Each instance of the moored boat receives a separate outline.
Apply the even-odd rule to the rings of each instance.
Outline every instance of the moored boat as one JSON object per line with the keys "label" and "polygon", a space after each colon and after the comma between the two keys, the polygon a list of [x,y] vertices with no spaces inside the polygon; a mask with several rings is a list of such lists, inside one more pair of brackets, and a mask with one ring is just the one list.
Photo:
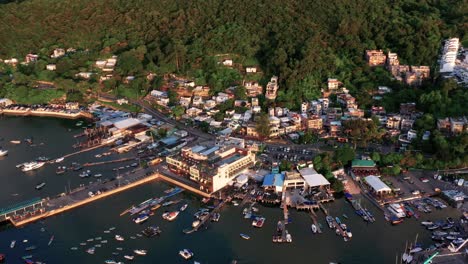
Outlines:
{"label": "moored boat", "polygon": [[317,233],[318,230],[316,225],[314,224],[312,224],[311,227],[311,229],[313,233]]}
{"label": "moored boat", "polygon": [[8,150],[0,149],[0,157],[7,156],[8,154]]}
{"label": "moored boat", "polygon": [[252,226],[260,228],[263,227],[263,226],[265,219],[264,217],[258,217],[254,219],[252,223]]}
{"label": "moored boat", "polygon": [[251,237],[246,234],[241,233],[240,236],[242,238],[246,240],[249,240],[250,238]]}
{"label": "moored boat", "polygon": [[145,214],[141,214],[143,215],[139,215],[136,219],[135,217],[133,220],[136,224],[138,224],[142,223],[149,219],[149,215]]}
{"label": "moored boat", "polygon": [[176,219],[179,213],[179,211],[173,211],[171,212],[167,212],[162,215],[163,219],[170,221],[172,221]]}
{"label": "moored boat", "polygon": [[183,257],[183,258],[187,260],[193,257],[194,253],[188,249],[184,249],[179,251],[179,255]]}
{"label": "moored boat", "polygon": [[11,140],[10,143],[15,144],[21,144],[21,141],[19,140]]}
{"label": "moored boat", "polygon": [[63,161],[64,159],[64,157],[59,157],[61,158],[57,158],[55,161],[55,163],[59,163]]}
{"label": "moored boat", "polygon": [[188,206],[188,204],[184,204],[179,210],[181,211],[185,211]]}
{"label": "moored boat", "polygon": [[13,248],[15,247],[16,241],[17,240],[12,240],[10,244],[10,248],[14,249]]}
{"label": "moored boat", "polygon": [[36,185],[35,189],[36,187],[36,190],[39,190],[43,188],[46,184],[45,182],[41,182],[43,183],[38,183],[40,184]]}
{"label": "moored boat", "polygon": [[194,227],[197,227],[199,224],[200,226],[201,221],[199,220],[195,220],[194,222],[193,220],[192,227],[196,228]]}
{"label": "moored boat", "polygon": [[44,167],[45,162],[38,162],[34,161],[32,162],[28,162],[23,164],[21,168],[22,171],[25,172],[35,170],[41,168],[43,165]]}
{"label": "moored boat", "polygon": [[134,255],[124,255],[124,258],[128,260],[133,260],[134,259]]}
{"label": "moored boat", "polygon": [[138,255],[143,256],[147,254],[147,250],[140,249],[136,249],[135,248],[134,253]]}
{"label": "moored boat", "polygon": [[124,241],[124,238],[123,237],[119,235],[115,235],[115,239],[118,241]]}

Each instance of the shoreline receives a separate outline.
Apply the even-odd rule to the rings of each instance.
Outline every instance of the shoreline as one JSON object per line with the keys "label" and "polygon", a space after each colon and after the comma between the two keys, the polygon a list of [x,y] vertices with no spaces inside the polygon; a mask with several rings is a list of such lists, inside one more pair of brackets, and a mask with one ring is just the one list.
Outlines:
{"label": "shoreline", "polygon": [[17,116],[29,116],[46,117],[50,117],[68,119],[72,119],[72,120],[81,118],[92,119],[93,117],[91,113],[81,111],[76,113],[69,113],[51,112],[47,111],[27,110],[16,110],[4,109],[0,109],[0,115]]}

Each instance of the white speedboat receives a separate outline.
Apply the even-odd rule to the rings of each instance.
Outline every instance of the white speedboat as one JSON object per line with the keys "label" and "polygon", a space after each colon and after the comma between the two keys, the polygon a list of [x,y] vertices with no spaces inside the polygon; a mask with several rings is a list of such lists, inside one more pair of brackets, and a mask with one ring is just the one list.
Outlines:
{"label": "white speedboat", "polygon": [[149,215],[145,214],[141,214],[143,215],[140,215],[136,218],[132,220],[137,224],[143,223],[144,222],[149,219]]}
{"label": "white speedboat", "polygon": [[193,257],[194,254],[188,249],[184,249],[179,251],[179,255],[183,257],[183,258],[187,260]]}
{"label": "white speedboat", "polygon": [[317,228],[315,224],[312,224],[311,227],[311,229],[313,233],[317,233]]}
{"label": "white speedboat", "polygon": [[138,255],[143,256],[147,254],[147,250],[140,249],[136,249],[135,248],[134,253]]}
{"label": "white speedboat", "polygon": [[37,185],[36,185],[35,189],[36,187],[36,190],[39,190],[43,188],[46,184],[47,183],[43,182],[41,183]]}
{"label": "white speedboat", "polygon": [[16,243],[15,239],[14,241],[13,239],[10,244],[10,248],[14,248]]}
{"label": "white speedboat", "polygon": [[124,255],[124,258],[128,260],[133,260],[134,258],[134,256],[132,255]]}
{"label": "white speedboat", "polygon": [[124,241],[124,238],[123,237],[119,235],[115,235],[115,239],[118,241]]}
{"label": "white speedboat", "polygon": [[24,173],[25,172],[38,169],[44,166],[45,162],[40,162],[32,161],[34,162],[29,162],[24,164],[21,169]]}
{"label": "white speedboat", "polygon": [[200,224],[200,220],[196,220],[192,223],[192,227],[194,227],[194,228],[198,226]]}
{"label": "white speedboat", "polygon": [[8,150],[0,149],[0,157],[7,156],[8,154]]}
{"label": "white speedboat", "polygon": [[57,163],[59,163],[63,161],[64,159],[64,157],[59,157],[61,158],[58,158],[54,161]]}
{"label": "white speedboat", "polygon": [[188,206],[188,204],[184,204],[180,209],[180,211],[182,211],[186,210],[186,209]]}

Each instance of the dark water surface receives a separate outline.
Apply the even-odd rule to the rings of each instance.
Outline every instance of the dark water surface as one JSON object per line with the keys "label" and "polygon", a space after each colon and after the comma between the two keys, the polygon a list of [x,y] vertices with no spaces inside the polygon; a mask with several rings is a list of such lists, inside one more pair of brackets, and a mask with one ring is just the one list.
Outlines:
{"label": "dark water surface", "polygon": [[[188,193],[180,195],[190,207],[173,222],[164,221],[160,216],[165,209],[161,208],[145,224],[135,225],[128,216],[119,217],[120,212],[132,205],[152,197],[164,195],[164,190],[171,187],[161,182],[153,182],[56,216],[20,229],[9,228],[0,232],[0,252],[7,255],[7,263],[24,263],[20,258],[25,255],[33,255],[33,259],[49,263],[103,263],[107,258],[130,263],[122,257],[138,248],[148,250],[148,255],[143,257],[136,256],[132,263],[191,263],[196,260],[202,263],[228,263],[235,258],[240,263],[322,263],[337,262],[349,264],[358,263],[395,263],[395,255],[402,252],[406,240],[412,241],[419,232],[419,241],[427,246],[431,244],[430,234],[422,228],[417,220],[409,219],[399,226],[390,226],[376,208],[367,205],[375,215],[378,222],[367,224],[353,212],[351,206],[342,199],[326,205],[332,215],[341,216],[344,212],[350,219],[345,221],[353,233],[353,239],[346,243],[331,230],[327,228],[323,213],[318,212],[319,220],[324,227],[324,234],[313,235],[310,230],[311,220],[307,213],[291,211],[292,222],[287,228],[294,238],[291,244],[272,244],[271,237],[282,214],[281,209],[258,206],[261,212],[267,219],[263,229],[254,229],[249,221],[242,218],[242,208],[229,205],[222,210],[219,223],[210,224],[208,229],[187,235],[181,231],[192,225],[193,214],[200,206],[200,199]],[[68,186],[74,188],[93,179],[82,180],[75,171],[60,175],[55,174],[56,166],[48,164],[39,170],[29,173],[22,173],[15,165],[42,156],[56,158],[73,151],[72,145],[77,142],[73,135],[80,133],[74,121],[45,118],[21,117],[0,117],[0,146],[10,150],[8,157],[0,159],[0,208],[36,197],[51,197],[65,191]],[[136,240],[129,239],[149,224],[161,226],[162,236],[150,239],[139,236]],[[64,166],[76,161],[81,163],[97,161],[94,155],[108,150],[100,149],[66,159]],[[108,240],[93,256],[84,251],[99,242],[88,242],[86,247],[79,243],[96,237]],[[102,173],[104,178],[116,177],[112,169],[122,164],[91,167],[93,173]],[[445,218],[447,214],[456,215],[456,211],[450,208],[422,216],[420,220]],[[178,250],[189,247],[195,254],[194,260],[186,261],[178,255]],[[12,145],[9,140],[22,139],[33,136],[36,147],[24,144]],[[46,182],[46,186],[40,192],[34,189],[39,182]],[[116,233],[125,237],[125,241],[119,242],[112,238]],[[239,233],[250,234],[251,240],[240,239]],[[102,232],[112,226],[117,227],[110,235]],[[38,246],[36,250],[26,252],[25,248],[32,245]],[[17,241],[15,249],[9,247],[11,239]],[[51,246],[46,245],[53,234],[55,239]],[[114,155],[99,160],[114,159],[120,156]],[[69,249],[76,246],[80,248],[76,252]],[[120,252],[119,256],[113,256],[111,252]],[[115,247],[123,247],[121,252]],[[30,240],[23,244],[22,239]],[[178,208],[181,204],[171,208]]]}

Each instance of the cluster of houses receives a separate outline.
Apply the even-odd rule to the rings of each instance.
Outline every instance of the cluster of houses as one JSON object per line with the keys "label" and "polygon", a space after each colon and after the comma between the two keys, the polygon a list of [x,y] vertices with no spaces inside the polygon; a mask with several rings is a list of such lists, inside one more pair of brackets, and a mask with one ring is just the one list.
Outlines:
{"label": "cluster of houses", "polygon": [[[271,138],[287,136],[294,140],[300,137],[301,133],[307,131],[315,133],[324,138],[336,138],[341,141],[347,141],[344,135],[342,124],[344,120],[364,118],[365,111],[359,108],[356,100],[343,85],[339,80],[331,78],[327,80],[327,88],[323,90],[322,97],[316,100],[304,101],[301,105],[300,111],[293,111],[284,107],[270,107],[267,111],[269,118],[270,134]],[[185,108],[185,114],[181,117],[197,122],[207,122],[213,130],[222,130],[217,132],[223,135],[235,133],[242,135],[248,138],[259,138],[255,119],[262,110],[257,97],[250,96],[245,100],[236,100],[234,91],[237,87],[232,87],[213,96],[209,96],[209,88],[195,85],[193,81],[178,79],[176,85],[171,85],[178,96],[179,104]],[[415,119],[422,114],[417,112],[415,103],[405,103],[400,106],[400,113],[388,114],[382,106],[372,106],[370,115],[377,116],[382,126],[386,128],[391,136],[397,136],[401,134],[400,139],[403,144],[408,144],[417,136],[416,131],[412,130]],[[215,120],[214,115],[220,111],[218,107],[230,99],[234,99],[234,106],[241,106],[247,110],[243,113],[238,113],[233,109],[229,109],[224,112],[224,120],[220,121]],[[154,90],[150,94],[151,98],[159,104],[165,106],[170,102],[166,91]],[[265,94],[270,91],[272,95],[277,93],[278,86],[277,77],[273,76],[267,87]],[[384,94],[391,92],[391,88],[380,86],[374,97],[377,101]],[[262,87],[255,83],[252,87],[260,87],[251,90],[247,90],[247,94],[257,94],[262,91]],[[336,94],[336,102],[330,102],[330,94]],[[428,139],[430,134],[426,133],[422,139]],[[331,103],[337,107],[330,107]]]}
{"label": "cluster of houses", "polygon": [[446,40],[442,49],[440,61],[440,73],[447,77],[455,77],[460,85],[461,84],[468,85],[468,51],[460,47],[460,43],[458,38],[451,38]]}
{"label": "cluster of houses", "polygon": [[418,66],[400,65],[397,53],[393,53],[389,51],[387,55],[381,50],[366,50],[366,58],[369,66],[386,66],[387,70],[389,70],[396,80],[403,81],[408,85],[413,86],[417,86],[421,85],[422,81],[426,79],[430,78],[430,70],[429,66]]}

